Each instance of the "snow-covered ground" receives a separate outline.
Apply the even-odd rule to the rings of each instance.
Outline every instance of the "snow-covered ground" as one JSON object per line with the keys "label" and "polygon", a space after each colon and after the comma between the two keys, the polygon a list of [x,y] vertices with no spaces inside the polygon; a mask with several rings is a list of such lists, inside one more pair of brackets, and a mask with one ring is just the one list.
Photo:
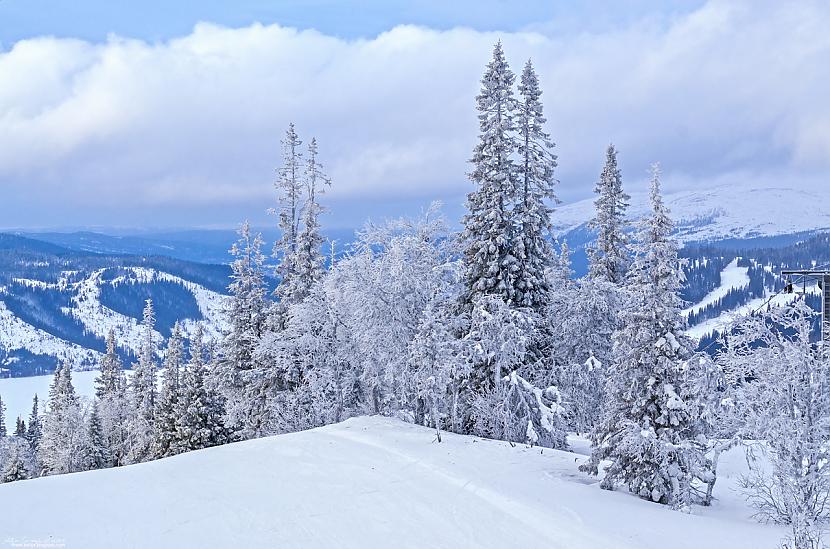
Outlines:
{"label": "snow-covered ground", "polygon": [[[784,530],[750,520],[751,512],[732,488],[745,463],[739,450],[725,455],[715,505],[686,515],[623,493],[602,491],[595,480],[577,471],[585,456],[448,434],[437,444],[433,431],[387,418],[363,417],[319,429],[229,445],[129,467],[37,479],[0,485],[0,501],[11,502],[0,514],[0,537],[7,543],[73,548],[277,548],[467,548],[624,549],[775,548]],[[576,440],[576,448],[585,448],[584,440]]]}

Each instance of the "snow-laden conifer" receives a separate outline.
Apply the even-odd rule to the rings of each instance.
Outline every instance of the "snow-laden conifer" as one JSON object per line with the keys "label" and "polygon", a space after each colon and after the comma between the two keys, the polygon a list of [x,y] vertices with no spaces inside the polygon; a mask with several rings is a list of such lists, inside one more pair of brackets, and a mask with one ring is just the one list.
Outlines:
{"label": "snow-laden conifer", "polygon": [[105,458],[109,461],[103,466],[119,466],[126,463],[129,446],[128,428],[131,416],[131,405],[127,391],[127,382],[122,363],[117,351],[117,343],[113,330],[108,333],[106,352],[100,364],[100,374],[95,380],[97,403],[97,411],[99,418]]}
{"label": "snow-laden conifer", "polygon": [[153,446],[153,454],[155,458],[165,457],[177,453],[177,420],[179,411],[178,402],[181,390],[180,383],[180,372],[184,359],[184,350],[182,332],[177,322],[171,331],[171,335],[168,339],[164,362],[161,385],[156,404],[155,421],[155,438]]}
{"label": "snow-laden conifer", "polygon": [[687,508],[692,502],[692,481],[705,461],[700,454],[704,434],[697,430],[695,402],[688,390],[695,363],[692,343],[684,333],[685,323],[680,311],[681,301],[678,295],[682,282],[677,243],[670,237],[673,225],[660,195],[659,170],[655,165],[651,185],[651,215],[641,223],[634,262],[628,274],[629,303],[622,313],[622,326],[615,336],[614,356],[608,375],[607,397],[602,419],[592,435],[593,450],[590,462],[582,467],[595,473],[601,461],[609,460],[601,486],[610,489],[621,482],[638,496],[679,508]]}
{"label": "snow-laden conifer", "polygon": [[0,438],[6,437],[7,431],[5,421],[6,406],[0,397]]}
{"label": "snow-laden conifer", "polygon": [[291,299],[295,302],[305,299],[314,283],[320,280],[324,273],[324,257],[322,253],[322,248],[324,241],[321,231],[319,217],[325,210],[319,202],[319,196],[325,192],[325,186],[332,184],[318,159],[318,147],[316,139],[312,138],[309,144],[304,177],[306,195],[301,214],[301,227],[298,234],[294,263],[296,274],[291,286],[287,291]]}
{"label": "snow-laden conifer", "polygon": [[26,433],[26,438],[31,448],[32,452],[34,465],[32,470],[39,476],[41,469],[39,457],[40,444],[42,436],[42,422],[40,414],[38,397],[36,393],[33,398],[33,402]]}
{"label": "snow-laden conifer", "polygon": [[39,452],[44,474],[58,474],[80,471],[86,468],[85,458],[88,445],[88,439],[84,414],[80,400],[75,391],[71,377],[71,363],[65,362],[55,373],[49,393],[49,400],[44,418]]}
{"label": "snow-laden conifer", "polygon": [[495,45],[492,58],[481,81],[481,89],[476,99],[480,131],[471,161],[473,168],[468,176],[477,188],[467,196],[467,213],[463,220],[463,232],[465,276],[466,289],[464,299],[469,306],[479,297],[485,295],[497,295],[507,302],[513,302],[520,298],[516,286],[520,263],[515,247],[514,224],[512,208],[518,194],[519,175],[513,159],[517,149],[515,120],[517,105],[513,90],[515,75],[509,68],[500,42]]}
{"label": "snow-laden conifer", "polygon": [[204,360],[203,331],[201,325],[195,329],[190,341],[190,351],[191,357],[185,369],[181,382],[181,390],[178,399],[178,410],[176,426],[176,442],[178,452],[184,452],[224,444],[231,441],[231,435],[224,423],[225,410],[220,395],[206,383],[206,370]]}
{"label": "snow-laden conifer", "polygon": [[263,243],[260,234],[253,234],[247,220],[238,230],[239,240],[230,248],[233,256],[231,282],[228,288],[230,295],[226,302],[226,314],[229,322],[227,331],[223,334],[219,363],[213,374],[218,381],[217,386],[226,399],[227,425],[240,433],[244,439],[262,436],[263,432],[249,427],[256,421],[251,417],[261,413],[251,391],[262,371],[261,365],[256,362],[255,352],[260,343],[265,330],[268,305],[264,268],[265,258],[261,250]]}
{"label": "snow-laden conifer", "polygon": [[0,471],[0,482],[5,483],[29,479],[36,475],[32,451],[30,446],[25,438],[17,435],[5,438],[1,443],[0,453],[3,455],[2,469]]}
{"label": "snow-laden conifer", "polygon": [[134,373],[130,381],[129,392],[132,408],[132,412],[129,427],[129,449],[127,458],[130,463],[137,463],[150,459],[154,434],[156,389],[156,360],[157,344],[155,336],[155,315],[152,300],[148,299],[145,305],[141,327],[142,335],[138,362],[134,367]]}
{"label": "snow-laden conifer", "polygon": [[117,342],[115,336],[114,330],[110,329],[106,339],[106,351],[104,356],[99,365],[99,375],[95,380],[95,393],[97,398],[102,399],[106,396],[116,394],[123,388],[124,380],[123,366],[117,351]]}
{"label": "snow-laden conifer", "polygon": [[99,400],[93,402],[87,423],[87,444],[85,448],[84,464],[84,468],[90,470],[106,468],[111,466],[113,461],[110,451],[109,445],[104,433],[99,408]]}
{"label": "snow-laden conifer", "polygon": [[289,291],[298,268],[294,263],[296,256],[300,221],[299,216],[302,208],[303,166],[301,146],[302,142],[299,138],[292,122],[286,131],[285,138],[281,140],[282,154],[282,165],[278,170],[278,179],[275,185],[278,193],[278,207],[276,211],[279,220],[280,238],[275,244],[273,254],[279,261],[277,272],[281,279],[276,295],[282,300],[291,299]]}
{"label": "snow-laden conifer", "polygon": [[552,152],[554,145],[544,127],[545,121],[538,78],[530,60],[524,66],[518,87],[519,95],[516,122],[518,160],[516,164],[519,188],[513,215],[515,226],[515,248],[519,257],[519,269],[516,276],[516,304],[541,310],[547,305],[550,295],[546,271],[555,265],[555,257],[550,243],[552,204],[557,200],[554,193],[556,157]]}
{"label": "snow-laden conifer", "polygon": [[593,279],[602,279],[616,285],[622,284],[631,261],[628,242],[626,215],[629,197],[623,190],[621,173],[617,163],[617,152],[613,145],[609,145],[606,152],[606,161],[595,189],[598,196],[595,201],[596,215],[588,226],[596,232],[596,241],[588,250],[590,263],[588,276]]}

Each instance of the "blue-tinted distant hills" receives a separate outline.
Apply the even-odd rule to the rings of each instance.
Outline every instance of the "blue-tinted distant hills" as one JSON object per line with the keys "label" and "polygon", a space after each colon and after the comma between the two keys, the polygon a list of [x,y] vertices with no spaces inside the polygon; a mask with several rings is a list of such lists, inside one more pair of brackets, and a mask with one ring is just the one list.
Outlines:
{"label": "blue-tinted distant hills", "polygon": [[[238,238],[235,231],[230,229],[188,229],[181,230],[132,234],[107,234],[103,232],[84,231],[66,232],[21,232],[17,235],[56,245],[69,250],[114,255],[164,256],[193,262],[213,264],[228,264],[231,260],[229,249]],[[324,232],[326,238],[337,241],[336,249],[341,253],[354,239],[354,231],[350,229],[333,229]],[[264,253],[269,254],[272,246],[280,235],[276,229],[254,229],[261,233],[265,241]]]}

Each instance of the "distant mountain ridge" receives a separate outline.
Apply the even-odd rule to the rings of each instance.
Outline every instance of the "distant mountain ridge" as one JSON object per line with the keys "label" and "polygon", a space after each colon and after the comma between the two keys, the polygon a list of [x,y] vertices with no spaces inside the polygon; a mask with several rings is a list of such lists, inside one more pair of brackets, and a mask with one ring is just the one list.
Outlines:
{"label": "distant mountain ridge", "polygon": [[[676,224],[676,236],[682,242],[711,242],[732,239],[742,240],[783,235],[804,234],[830,229],[830,192],[825,188],[797,188],[785,186],[770,186],[756,187],[750,182],[737,185],[726,185],[667,193],[664,199]],[[560,237],[576,236],[594,216],[593,198],[557,207],[553,217],[555,232]],[[647,195],[643,193],[632,193],[629,215],[633,220],[643,217],[648,211]]]}
{"label": "distant mountain ridge", "polygon": [[[73,251],[112,255],[164,256],[192,262],[212,264],[227,264],[232,260],[229,250],[238,237],[235,231],[230,229],[191,229],[183,230],[126,234],[106,234],[101,232],[87,231],[59,232],[17,232],[16,235],[55,245]],[[336,249],[341,253],[354,238],[354,229],[333,229],[324,232],[325,237],[336,242]],[[255,232],[261,232],[266,244],[264,252],[269,254],[271,244],[279,238],[277,229],[268,229],[254,229]]]}

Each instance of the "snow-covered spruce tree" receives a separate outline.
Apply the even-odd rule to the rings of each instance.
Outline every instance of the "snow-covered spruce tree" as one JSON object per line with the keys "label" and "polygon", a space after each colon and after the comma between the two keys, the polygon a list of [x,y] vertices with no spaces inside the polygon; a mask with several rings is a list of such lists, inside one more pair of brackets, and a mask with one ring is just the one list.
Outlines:
{"label": "snow-covered spruce tree", "polygon": [[554,262],[554,254],[550,242],[552,209],[549,204],[557,200],[554,193],[556,158],[552,151],[554,145],[549,136],[544,130],[545,119],[540,98],[542,94],[537,76],[529,59],[523,70],[518,88],[519,94],[516,122],[518,159],[516,166],[519,183],[519,193],[512,214],[516,226],[515,247],[519,256],[519,269],[516,275],[516,304],[542,311],[549,301],[547,271]]}
{"label": "snow-covered spruce tree", "polygon": [[588,249],[589,263],[589,278],[604,280],[620,286],[625,280],[625,276],[630,263],[630,258],[625,218],[629,197],[622,189],[622,176],[617,164],[617,152],[613,145],[609,145],[606,154],[606,161],[595,190],[598,196],[595,202],[596,216],[588,226],[597,233],[595,244]]}
{"label": "snow-covered spruce tree", "polygon": [[26,438],[26,427],[25,422],[19,415],[16,420],[16,425],[14,435],[22,438]]}
{"label": "snow-covered spruce tree", "polygon": [[697,430],[695,403],[688,391],[690,371],[696,365],[691,341],[684,335],[684,320],[680,313],[681,301],[678,295],[682,280],[677,243],[670,238],[673,226],[660,194],[659,169],[654,166],[651,187],[652,214],[640,225],[635,260],[628,274],[629,302],[622,314],[622,326],[615,336],[614,358],[608,375],[607,398],[601,421],[592,434],[593,451],[589,462],[580,467],[596,475],[600,461],[609,460],[601,486],[609,490],[619,483],[626,484],[635,495],[685,510],[692,502],[692,480],[704,473],[705,459],[702,455],[703,434]]}
{"label": "snow-covered spruce tree", "polygon": [[184,358],[184,350],[182,332],[177,322],[171,331],[171,335],[168,339],[164,362],[161,387],[156,401],[155,422],[155,438],[153,444],[153,454],[154,458],[166,457],[177,453],[177,420],[179,412],[178,401],[181,390],[180,385],[180,371]]}
{"label": "snow-covered spruce tree", "polygon": [[[821,348],[810,341],[812,323],[815,313],[801,300],[790,306],[773,308],[764,314],[750,317],[726,336],[724,349],[717,359],[734,383],[735,416],[743,419],[742,435],[750,446],[750,473],[744,480],[744,489],[760,520],[791,525],[791,537],[786,547],[793,549],[813,549],[819,546],[822,523],[830,514],[827,504],[830,499],[830,449],[826,446],[830,436],[830,365]],[[760,455],[768,460],[759,460]]]}
{"label": "snow-covered spruce tree", "polygon": [[117,344],[114,331],[110,328],[106,340],[106,352],[100,363],[99,370],[99,375],[95,380],[95,393],[97,398],[102,399],[106,396],[115,394],[123,387],[124,379],[123,367],[117,351]]}
{"label": "snow-covered spruce tree", "polygon": [[261,250],[263,242],[260,234],[253,235],[247,220],[238,231],[239,239],[230,250],[233,256],[231,282],[228,288],[230,296],[226,301],[226,313],[229,323],[221,343],[221,350],[219,364],[214,373],[218,380],[218,386],[226,400],[227,425],[237,431],[242,439],[254,438],[266,434],[256,427],[259,420],[255,417],[263,413],[258,400],[251,392],[261,371],[254,356],[263,334],[268,304],[264,270],[265,258]]}
{"label": "snow-covered spruce tree", "polygon": [[224,420],[225,409],[220,395],[206,383],[206,371],[204,363],[203,331],[201,326],[197,326],[190,341],[191,358],[184,371],[178,403],[178,412],[176,426],[176,444],[178,453],[225,444],[231,441],[231,432],[225,427]]}
{"label": "snow-covered spruce tree", "polygon": [[80,471],[86,468],[85,457],[87,452],[88,440],[84,414],[81,402],[75,391],[71,378],[71,364],[66,362],[55,371],[49,395],[49,400],[44,420],[39,452],[44,474],[60,474]]}
{"label": "snow-covered spruce tree", "polygon": [[514,158],[517,149],[515,120],[517,104],[513,91],[514,75],[508,65],[500,42],[495,45],[492,61],[488,65],[481,82],[481,90],[476,99],[480,129],[479,142],[475,147],[471,161],[473,168],[468,176],[477,187],[467,198],[468,213],[463,218],[464,229],[461,236],[464,247],[465,284],[464,302],[470,308],[476,299],[484,295],[497,295],[509,304],[521,299],[516,287],[521,258],[515,247],[512,207],[518,195],[519,178]]}
{"label": "snow-covered spruce tree", "polygon": [[566,447],[564,426],[560,418],[561,410],[558,391],[553,386],[543,391],[538,389],[521,377],[516,370],[523,364],[528,347],[534,340],[535,322],[539,319],[529,311],[512,308],[498,296],[485,296],[476,301],[471,315],[470,332],[465,338],[466,355],[470,364],[483,365],[489,373],[489,379],[482,380],[481,389],[471,396],[469,426],[471,433],[484,437],[556,448]]}
{"label": "snow-covered spruce tree", "polygon": [[127,380],[117,350],[117,344],[113,330],[108,333],[106,352],[100,364],[100,374],[95,380],[97,404],[105,450],[104,454],[108,460],[104,467],[124,465],[127,461],[127,456],[129,445],[128,429],[131,413],[131,407],[127,392]]}
{"label": "snow-covered spruce tree", "polygon": [[31,448],[34,464],[32,469],[35,475],[39,475],[42,469],[39,457],[40,444],[42,437],[42,426],[39,408],[39,403],[37,393],[33,398],[33,403],[26,434],[26,438]]}
{"label": "snow-covered spruce tree", "polygon": [[279,227],[281,234],[273,249],[274,257],[280,261],[277,272],[281,280],[276,293],[283,305],[287,305],[296,299],[291,293],[293,289],[293,279],[297,272],[297,267],[294,262],[296,257],[300,221],[299,216],[302,206],[303,174],[303,166],[301,146],[303,142],[299,139],[292,122],[287,130],[285,137],[281,142],[283,159],[283,163],[278,172],[278,179],[275,185],[278,192],[278,206],[277,213],[279,220]]}
{"label": "snow-covered spruce tree", "polygon": [[16,435],[4,439],[0,444],[2,444],[3,463],[0,472],[0,482],[11,482],[33,478],[36,474],[32,451],[28,441],[23,437]]}
{"label": "snow-covered spruce tree", "polygon": [[111,466],[113,460],[110,454],[108,444],[104,434],[101,417],[99,410],[99,400],[94,400],[87,424],[87,443],[85,448],[86,454],[84,457],[84,469],[89,470],[106,468]]}
{"label": "snow-covered spruce tree", "polygon": [[0,397],[0,438],[7,437],[7,431],[5,422],[5,418],[6,406]]}
{"label": "snow-covered spruce tree", "polygon": [[308,148],[308,154],[304,176],[306,191],[306,197],[301,213],[301,225],[297,237],[297,244],[294,258],[292,264],[296,271],[294,279],[290,281],[290,287],[285,290],[294,302],[301,301],[306,298],[313,284],[322,278],[324,271],[324,257],[322,253],[322,247],[324,243],[319,220],[320,214],[324,212],[323,206],[319,204],[318,198],[324,191],[324,187],[331,184],[330,179],[326,176],[318,159],[318,148],[316,139],[312,138]]}
{"label": "snow-covered spruce tree", "polygon": [[148,299],[143,312],[141,344],[138,363],[134,367],[134,372],[129,385],[129,395],[132,407],[129,425],[129,446],[127,458],[128,463],[138,463],[150,459],[152,455],[152,444],[154,439],[156,387],[156,357],[157,345],[155,335],[155,315],[152,300]]}

